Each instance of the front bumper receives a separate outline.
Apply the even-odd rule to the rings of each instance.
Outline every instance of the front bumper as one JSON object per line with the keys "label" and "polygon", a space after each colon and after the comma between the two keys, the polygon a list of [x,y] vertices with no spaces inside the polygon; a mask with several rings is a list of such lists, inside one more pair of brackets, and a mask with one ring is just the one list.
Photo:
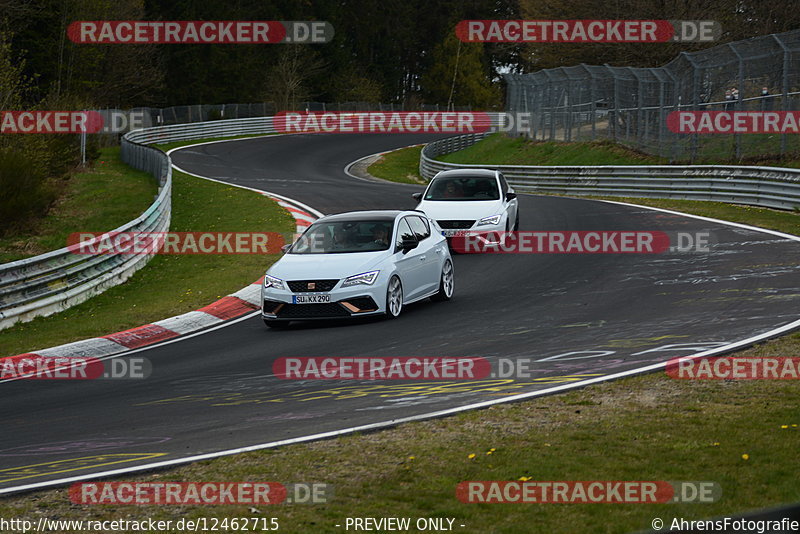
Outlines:
{"label": "front bumper", "polygon": [[497,244],[504,241],[504,235],[506,231],[505,223],[501,221],[501,223],[496,225],[487,225],[477,226],[467,229],[458,229],[442,230],[442,234],[447,240],[449,246],[454,237],[462,238],[466,236],[473,237],[483,244]]}
{"label": "front bumper", "polygon": [[385,306],[385,288],[377,283],[372,286],[359,285],[347,288],[335,289],[327,293],[331,298],[329,303],[299,304],[293,303],[293,296],[305,296],[323,294],[306,292],[296,293],[286,290],[279,290],[272,288],[262,290],[262,318],[275,321],[329,319],[358,317],[383,314]]}

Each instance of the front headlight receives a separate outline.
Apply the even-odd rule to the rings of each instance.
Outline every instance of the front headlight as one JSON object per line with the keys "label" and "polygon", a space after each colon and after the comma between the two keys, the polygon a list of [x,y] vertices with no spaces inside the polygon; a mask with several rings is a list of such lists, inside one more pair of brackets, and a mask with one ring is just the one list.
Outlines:
{"label": "front headlight", "polygon": [[500,220],[502,219],[502,215],[493,215],[495,216],[485,217],[479,220],[477,226],[488,225],[495,225],[499,224]]}
{"label": "front headlight", "polygon": [[342,284],[342,287],[348,287],[358,285],[372,285],[375,281],[380,271],[377,270],[352,276],[346,278]]}
{"label": "front headlight", "polygon": [[264,288],[273,288],[282,290],[286,289],[283,280],[269,275],[265,275],[264,280]]}

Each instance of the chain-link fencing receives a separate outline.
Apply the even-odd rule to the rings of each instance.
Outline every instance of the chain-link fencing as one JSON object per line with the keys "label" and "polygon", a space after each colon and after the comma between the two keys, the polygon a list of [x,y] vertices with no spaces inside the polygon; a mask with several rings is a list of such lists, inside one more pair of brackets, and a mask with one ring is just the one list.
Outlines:
{"label": "chain-link fencing", "polygon": [[655,68],[639,68],[585,65],[542,70],[529,74],[507,74],[507,112],[531,114],[530,129],[526,132],[532,139],[556,141],[581,141],[607,139],[673,161],[714,161],[755,158],[800,151],[800,136],[788,134],[681,134],[669,131],[666,118],[672,111],[792,111],[800,108],[800,29],[716,46],[699,52],[683,53],[664,66]]}

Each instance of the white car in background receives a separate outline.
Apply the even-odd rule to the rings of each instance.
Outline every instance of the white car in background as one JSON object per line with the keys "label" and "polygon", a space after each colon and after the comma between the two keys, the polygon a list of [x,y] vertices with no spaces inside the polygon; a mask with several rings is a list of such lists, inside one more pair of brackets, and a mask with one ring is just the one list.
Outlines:
{"label": "white car in background", "polygon": [[423,212],[440,226],[445,237],[449,238],[469,232],[492,233],[499,233],[519,230],[519,215],[517,195],[499,171],[480,169],[458,169],[439,172],[431,181],[423,193],[413,193],[413,198],[419,202],[416,209]]}
{"label": "white car in background", "polygon": [[262,318],[267,326],[275,327],[293,320],[331,319],[385,314],[389,318],[398,317],[405,305],[429,297],[435,300],[450,300],[454,291],[454,269],[447,243],[439,228],[422,213],[417,211],[360,211],[327,216],[315,221],[266,273],[262,289]]}

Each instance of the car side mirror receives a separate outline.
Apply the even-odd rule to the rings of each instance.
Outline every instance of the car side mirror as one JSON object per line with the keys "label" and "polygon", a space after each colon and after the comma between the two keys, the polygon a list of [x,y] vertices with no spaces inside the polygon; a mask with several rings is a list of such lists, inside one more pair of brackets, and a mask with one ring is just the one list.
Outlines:
{"label": "car side mirror", "polygon": [[281,252],[285,254],[289,249],[292,245],[290,244],[283,244],[285,245],[281,246]]}
{"label": "car side mirror", "polygon": [[423,193],[419,192],[417,192],[412,194],[412,199],[413,197],[416,201],[420,201],[422,198]]}
{"label": "car side mirror", "polygon": [[405,253],[412,250],[418,246],[418,240],[414,238],[404,238],[402,241],[401,250]]}
{"label": "car side mirror", "polygon": [[517,198],[517,194],[514,192],[507,192],[506,195],[506,200],[509,201],[514,199]]}

